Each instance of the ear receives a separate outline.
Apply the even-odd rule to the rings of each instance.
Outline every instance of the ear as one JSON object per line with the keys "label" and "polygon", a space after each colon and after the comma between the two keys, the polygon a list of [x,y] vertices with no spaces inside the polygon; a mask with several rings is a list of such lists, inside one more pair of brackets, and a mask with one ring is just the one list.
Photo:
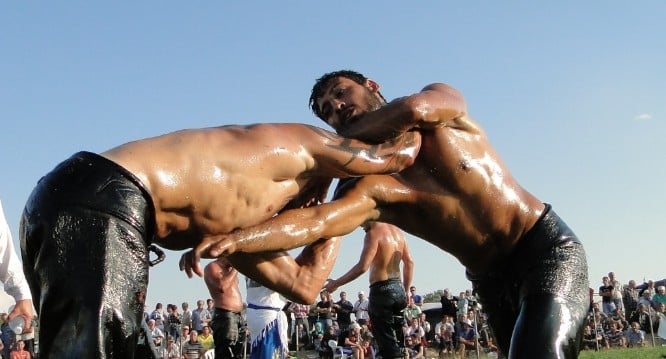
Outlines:
{"label": "ear", "polygon": [[371,92],[375,93],[379,92],[380,88],[380,86],[378,83],[371,79],[367,79],[365,82],[365,87],[369,89]]}

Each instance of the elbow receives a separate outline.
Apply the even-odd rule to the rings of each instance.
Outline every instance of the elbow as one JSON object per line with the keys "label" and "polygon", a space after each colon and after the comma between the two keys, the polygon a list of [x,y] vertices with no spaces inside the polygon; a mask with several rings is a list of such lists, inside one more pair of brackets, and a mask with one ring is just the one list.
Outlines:
{"label": "elbow", "polygon": [[303,288],[308,286],[302,286],[299,288],[295,288],[291,293],[285,294],[286,298],[296,303],[309,305],[315,302],[319,294],[319,290],[312,288]]}

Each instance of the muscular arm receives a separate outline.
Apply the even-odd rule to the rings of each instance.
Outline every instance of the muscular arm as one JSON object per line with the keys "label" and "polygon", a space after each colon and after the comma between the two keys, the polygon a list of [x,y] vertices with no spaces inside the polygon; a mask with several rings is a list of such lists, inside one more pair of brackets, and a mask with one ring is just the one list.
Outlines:
{"label": "muscular arm", "polygon": [[356,138],[367,141],[384,141],[389,138],[393,138],[412,129],[429,129],[444,126],[469,130],[478,131],[476,125],[466,120],[466,105],[462,94],[450,86],[440,83],[434,83],[423,88],[421,92],[394,100],[377,110],[362,115],[360,119],[341,132],[345,137]]}
{"label": "muscular arm", "polygon": [[315,159],[315,165],[311,171],[318,175],[339,178],[372,174],[382,174],[395,173],[400,171],[413,163],[419,151],[421,142],[420,134],[416,132],[400,133],[390,138],[386,138],[384,143],[372,145],[356,140],[342,137],[336,134],[314,126],[307,127],[316,133],[313,137],[312,133],[305,133],[299,137],[303,145]]}
{"label": "muscular arm", "polygon": [[[275,251],[284,251],[300,247],[311,243],[320,238],[327,238],[344,235],[350,233],[366,221],[376,219],[379,215],[375,201],[368,196],[359,193],[350,191],[350,193],[335,201],[316,206],[285,211],[269,220],[254,226],[237,230],[229,234],[205,237],[196,248],[183,254],[180,265],[189,277],[194,273],[201,276],[200,258],[216,258],[220,256],[238,252],[253,253]],[[236,268],[241,269],[233,263]]]}
{"label": "muscular arm", "polygon": [[245,253],[234,253],[227,258],[236,269],[258,283],[278,292],[290,300],[298,303],[309,304],[314,302],[330,273],[338,253],[342,238],[334,237],[329,239],[321,239],[310,245],[306,246],[296,259],[292,258],[287,252],[273,252],[249,254]]}
{"label": "muscular arm", "polygon": [[332,292],[339,287],[356,279],[368,270],[374,259],[378,249],[378,240],[369,233],[366,233],[364,240],[364,245],[358,262],[353,266],[344,274],[337,279],[330,282],[326,285],[326,289],[330,292]]}
{"label": "muscular arm", "polygon": [[413,278],[414,262],[411,254],[409,248],[406,238],[404,242],[404,247],[402,252],[403,270],[403,284],[405,291],[405,293],[409,293],[409,289],[411,285]]}

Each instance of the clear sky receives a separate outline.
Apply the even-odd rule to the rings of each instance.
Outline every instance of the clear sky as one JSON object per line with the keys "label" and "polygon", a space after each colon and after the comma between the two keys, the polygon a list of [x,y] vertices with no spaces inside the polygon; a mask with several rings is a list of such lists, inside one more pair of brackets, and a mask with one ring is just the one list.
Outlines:
{"label": "clear sky", "polygon": [[[550,202],[584,242],[588,255],[591,286],[597,289],[607,271],[615,271],[620,281],[664,278],[666,211],[663,183],[666,176],[666,36],[666,2],[576,1],[539,2],[529,1],[430,1],[332,2],[294,1],[226,1],[204,2],[161,1],[111,2],[70,1],[66,2],[5,2],[0,7],[0,195],[17,244],[19,216],[35,181],[77,150],[100,152],[129,141],[185,128],[264,122],[300,122],[325,126],[308,111],[307,100],[315,79],[327,71],[354,68],[379,82],[387,99],[414,93],[431,82],[446,82],[465,94],[469,113],[484,127],[492,142],[520,183],[545,202]],[[409,237],[416,263],[414,283],[422,294],[447,287],[457,292],[470,287],[459,261],[420,239]],[[151,270],[148,304],[190,302],[209,297],[202,279],[189,279],[177,269],[180,252],[167,252],[168,260]],[[357,261],[362,243],[362,230],[347,236],[332,275],[339,276]],[[342,288],[354,293],[368,288],[367,275]]]}

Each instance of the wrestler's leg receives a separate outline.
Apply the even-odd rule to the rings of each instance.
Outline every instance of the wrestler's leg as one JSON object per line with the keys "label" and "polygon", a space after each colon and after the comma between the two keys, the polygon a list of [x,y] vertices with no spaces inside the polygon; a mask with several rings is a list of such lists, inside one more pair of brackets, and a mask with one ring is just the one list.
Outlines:
{"label": "wrestler's leg", "polygon": [[215,346],[215,358],[228,359],[235,357],[235,352],[239,338],[239,327],[241,319],[241,315],[239,312],[225,311],[218,309],[216,309],[214,317],[211,324],[211,328],[213,331]]}
{"label": "wrestler's leg", "polygon": [[[577,303],[568,302],[564,298],[544,294],[525,298],[513,334],[509,358],[578,358],[582,318],[579,310],[576,309]],[[539,323],[535,329],[535,323]]]}
{"label": "wrestler's leg", "polygon": [[512,304],[518,299],[512,300],[511,295],[506,288],[508,286],[498,277],[473,276],[468,273],[468,278],[472,283],[475,292],[480,302],[483,306],[483,310],[487,316],[487,321],[495,337],[495,342],[501,353],[508,353],[510,348],[512,335],[518,313],[516,309],[517,305]]}
{"label": "wrestler's leg", "polygon": [[[38,309],[40,321],[40,357],[115,358],[133,358],[136,345],[147,282],[147,253],[146,246],[142,239],[124,223],[97,212],[85,209],[71,208],[59,212],[48,211],[38,214],[25,214],[22,223],[22,246],[30,283]],[[109,242],[108,237],[116,238]]]}
{"label": "wrestler's leg", "polygon": [[406,307],[405,296],[404,291],[398,286],[402,293],[401,297],[396,291],[382,291],[378,292],[372,287],[370,293],[368,312],[372,326],[372,331],[378,345],[381,356],[386,359],[395,358],[402,358],[404,355],[402,348],[404,347],[404,334],[402,331],[402,324],[397,325],[396,314]]}
{"label": "wrestler's leg", "polygon": [[535,357],[544,358],[578,358],[585,318],[589,307],[587,267],[585,253],[580,242],[564,242],[553,248],[548,255],[539,259],[539,265],[530,269],[520,290],[523,296],[521,303],[519,317],[514,331],[509,358]]}

